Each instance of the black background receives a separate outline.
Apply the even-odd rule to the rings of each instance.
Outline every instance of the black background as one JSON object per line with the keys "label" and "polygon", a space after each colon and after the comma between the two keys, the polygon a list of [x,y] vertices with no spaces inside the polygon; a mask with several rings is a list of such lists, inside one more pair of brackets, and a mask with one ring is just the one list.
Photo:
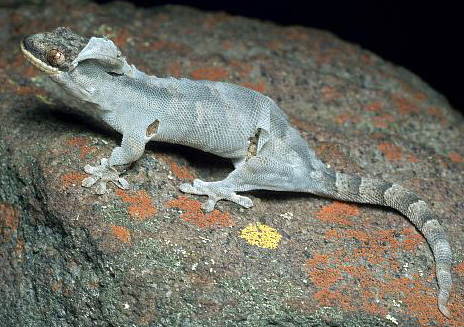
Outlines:
{"label": "black background", "polygon": [[464,92],[462,80],[464,53],[462,49],[464,38],[464,1],[433,1],[428,4],[424,1],[406,1],[401,2],[391,1],[341,1],[253,0],[204,1],[198,0],[151,1],[131,0],[135,5],[147,7],[165,4],[181,4],[212,11],[224,11],[232,14],[272,21],[284,25],[302,25],[331,31],[343,39],[357,44],[398,65],[403,66],[418,75],[435,89],[446,96],[452,105],[457,109],[464,113]]}

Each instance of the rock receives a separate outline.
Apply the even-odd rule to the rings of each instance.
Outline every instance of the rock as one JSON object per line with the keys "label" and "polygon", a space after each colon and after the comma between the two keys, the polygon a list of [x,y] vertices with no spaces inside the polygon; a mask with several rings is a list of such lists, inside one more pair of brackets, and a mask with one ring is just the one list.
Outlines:
{"label": "rock", "polygon": [[[2,21],[0,63],[0,169],[0,326],[430,326],[456,326],[464,323],[464,262],[463,241],[464,184],[463,117],[441,96],[413,74],[327,32],[299,27],[285,27],[221,13],[207,13],[185,7],[169,6],[140,9],[123,2],[100,6],[87,1],[63,1],[11,2],[0,11]],[[228,161],[180,146],[150,143],[144,156],[125,174],[133,189],[128,191],[114,190],[101,197],[80,187],[85,163],[95,164],[119,143],[121,137],[91,117],[71,108],[69,100],[61,100],[60,90],[21,58],[18,46],[22,36],[66,25],[83,35],[105,34],[117,43],[131,63],[150,74],[234,82],[258,90],[272,97],[290,116],[307,141],[325,161],[339,170],[401,183],[429,202],[442,219],[454,252],[453,276],[455,285],[449,304],[453,319],[448,321],[437,309],[433,257],[423,238],[401,214],[384,208],[342,203],[305,194],[270,192],[251,192],[256,207],[246,211],[231,203],[222,203],[209,215],[198,209],[202,198],[182,195],[177,188],[183,181],[198,177],[213,180],[224,177],[232,168]]]}

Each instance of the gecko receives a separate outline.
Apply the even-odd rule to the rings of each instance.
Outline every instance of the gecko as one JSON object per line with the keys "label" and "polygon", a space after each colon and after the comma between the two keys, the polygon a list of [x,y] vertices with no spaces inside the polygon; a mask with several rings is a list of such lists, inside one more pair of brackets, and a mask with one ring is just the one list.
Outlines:
{"label": "gecko", "polygon": [[440,224],[437,216],[426,203],[412,192],[397,184],[338,172],[323,163],[290,122],[288,117],[272,99],[256,91],[231,83],[168,77],[162,78],[145,74],[129,63],[114,43],[104,36],[86,38],[65,27],[60,27],[51,32],[28,35],[20,43],[21,52],[28,61],[71,95],[81,100],[84,106],[96,111],[102,120],[123,135],[121,145],[114,148],[109,158],[102,158],[98,166],[85,165],[84,169],[90,176],[82,180],[82,187],[96,186],[96,193],[101,194],[108,192],[106,184],[110,182],[123,189],[129,189],[128,181],[120,176],[121,170],[142,157],[147,141],[157,141],[184,145],[230,159],[235,169],[222,181],[205,181],[195,178],[192,183],[182,183],[179,188],[184,193],[208,196],[202,207],[206,212],[212,211],[219,200],[228,200],[246,208],[254,206],[252,200],[248,197],[237,193],[253,190],[266,190],[304,192],[333,199],[350,202],[381,205],[395,209],[408,218],[426,239],[433,253],[436,265],[436,276],[439,288],[437,303],[439,309],[446,317],[450,316],[447,304],[452,286],[451,268],[452,252],[445,230]]}

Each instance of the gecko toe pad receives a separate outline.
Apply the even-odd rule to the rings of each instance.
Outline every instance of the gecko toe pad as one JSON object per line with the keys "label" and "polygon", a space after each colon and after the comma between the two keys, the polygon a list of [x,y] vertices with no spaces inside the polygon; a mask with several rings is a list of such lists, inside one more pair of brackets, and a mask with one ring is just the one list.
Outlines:
{"label": "gecko toe pad", "polygon": [[106,158],[102,158],[99,166],[94,166],[86,165],[84,168],[85,172],[92,175],[82,180],[82,187],[90,187],[99,181],[98,185],[96,189],[96,193],[101,195],[106,193],[107,189],[106,184],[110,182],[114,183],[118,187],[122,189],[129,189],[129,183],[123,178],[119,176],[119,172],[114,168],[110,166]]}

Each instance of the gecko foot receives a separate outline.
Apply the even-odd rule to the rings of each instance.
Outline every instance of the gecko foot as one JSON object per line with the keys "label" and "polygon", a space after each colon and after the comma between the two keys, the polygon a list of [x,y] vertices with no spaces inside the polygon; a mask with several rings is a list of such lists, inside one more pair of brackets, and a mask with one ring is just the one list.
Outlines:
{"label": "gecko foot", "polygon": [[195,179],[192,184],[187,183],[181,184],[179,188],[182,192],[191,194],[200,195],[208,195],[208,200],[202,204],[202,209],[207,212],[209,212],[213,210],[217,202],[222,199],[231,201],[240,205],[246,208],[249,208],[253,206],[253,203],[251,199],[247,197],[239,195],[227,188],[222,185],[223,181],[217,182],[206,182],[196,179]]}
{"label": "gecko foot", "polygon": [[86,173],[91,174],[91,176],[86,178],[82,181],[82,187],[90,187],[94,185],[97,181],[100,181],[96,189],[96,193],[101,195],[106,193],[107,188],[106,186],[107,182],[112,182],[118,187],[122,189],[129,189],[129,183],[123,178],[119,176],[119,172],[114,168],[109,165],[108,159],[102,158],[99,166],[95,166],[85,165],[84,169]]}

